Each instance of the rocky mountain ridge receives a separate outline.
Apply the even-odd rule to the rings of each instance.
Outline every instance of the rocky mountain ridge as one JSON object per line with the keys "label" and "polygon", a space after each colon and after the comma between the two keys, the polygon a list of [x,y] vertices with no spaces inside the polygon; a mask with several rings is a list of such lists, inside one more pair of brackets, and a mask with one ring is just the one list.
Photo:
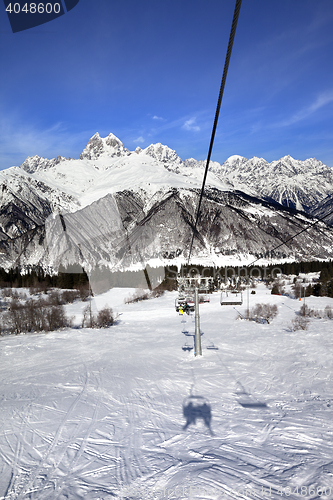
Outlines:
{"label": "rocky mountain ridge", "polygon": [[[288,155],[269,163],[265,159],[255,157],[248,159],[237,154],[228,158],[222,165],[214,161],[210,163],[209,171],[229,189],[242,191],[254,196],[286,206],[311,213],[315,206],[328,196],[333,195],[333,169],[314,158],[307,159],[303,161],[297,160]],[[159,143],[151,145],[144,149],[138,148],[133,152],[129,151],[113,133],[102,139],[97,132],[89,141],[80,156],[81,160],[90,161],[95,170],[105,171],[111,168],[116,161],[123,160],[124,162],[131,157],[141,158],[148,156],[161,164],[169,171],[185,177],[192,177],[195,172],[203,172],[206,162],[191,158],[183,161],[174,150]],[[31,174],[54,170],[59,164],[63,164],[72,160],[59,156],[55,159],[49,160],[36,156],[26,159],[20,168]]]}
{"label": "rocky mountain ridge", "polygon": [[[148,262],[163,265],[185,262],[192,233],[205,162],[192,159],[183,161],[175,151],[159,143],[130,152],[113,133],[103,139],[96,133],[90,140],[78,160],[60,157],[50,160],[36,156],[28,159],[20,166],[0,172],[0,267],[39,265],[57,270],[62,265],[106,266],[111,269],[134,268]],[[221,164],[212,161],[207,178],[206,189],[193,252],[193,261],[219,265],[250,262],[260,257],[262,263],[272,258],[269,251],[314,222],[309,213],[315,209],[320,216],[332,204],[333,184],[332,170],[314,158],[302,162],[287,156],[270,163],[261,158],[248,159],[234,155]],[[272,257],[276,260],[326,259],[333,257],[333,229],[322,222],[285,245]]]}

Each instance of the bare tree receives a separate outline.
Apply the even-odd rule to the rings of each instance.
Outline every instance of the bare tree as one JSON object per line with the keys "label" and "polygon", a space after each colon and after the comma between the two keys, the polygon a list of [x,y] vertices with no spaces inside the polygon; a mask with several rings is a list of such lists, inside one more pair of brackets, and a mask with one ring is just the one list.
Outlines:
{"label": "bare tree", "polygon": [[83,314],[82,327],[91,328],[106,328],[113,325],[114,323],[113,311],[110,307],[106,306],[98,312],[97,316],[93,314],[90,314],[90,307],[88,306],[84,309]]}
{"label": "bare tree", "polygon": [[44,331],[50,331],[68,326],[70,326],[70,322],[66,316],[63,305],[50,305],[47,300],[40,298],[35,300],[31,298],[24,303],[22,303],[16,299],[12,299],[8,311],[5,315],[5,319],[7,323],[9,331],[12,333],[25,333],[33,331],[37,332]]}
{"label": "bare tree", "polygon": [[48,306],[45,311],[46,327],[48,331],[51,331],[59,329],[64,327],[67,326],[68,322],[63,305],[58,305],[56,306]]}
{"label": "bare tree", "polygon": [[254,308],[250,311],[249,316],[249,318],[256,321],[257,323],[260,319],[265,321],[269,324],[272,319],[277,316],[278,312],[278,309],[276,304],[256,304]]}
{"label": "bare tree", "polygon": [[292,331],[303,330],[307,330],[308,326],[310,320],[306,317],[298,315],[292,321],[291,327],[290,327]]}
{"label": "bare tree", "polygon": [[96,320],[96,326],[99,328],[106,328],[113,325],[114,321],[113,312],[111,308],[106,306],[104,308],[99,311]]}
{"label": "bare tree", "polygon": [[327,317],[329,319],[333,319],[333,311],[331,306],[327,305],[325,308],[324,313],[325,313],[325,317]]}

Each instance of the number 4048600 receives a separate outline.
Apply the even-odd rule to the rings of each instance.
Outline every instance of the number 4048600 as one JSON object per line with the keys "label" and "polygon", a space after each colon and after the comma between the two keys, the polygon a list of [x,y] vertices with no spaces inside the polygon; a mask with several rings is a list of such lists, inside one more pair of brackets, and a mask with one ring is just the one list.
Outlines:
{"label": "number 4048600", "polygon": [[12,3],[9,4],[6,9],[7,12],[12,13],[18,14],[22,12],[27,13],[33,14],[37,13],[41,14],[45,13],[49,14],[53,13],[58,14],[61,10],[61,5],[58,3],[51,4],[53,3],[25,3],[22,8],[19,3],[14,3],[12,8]]}

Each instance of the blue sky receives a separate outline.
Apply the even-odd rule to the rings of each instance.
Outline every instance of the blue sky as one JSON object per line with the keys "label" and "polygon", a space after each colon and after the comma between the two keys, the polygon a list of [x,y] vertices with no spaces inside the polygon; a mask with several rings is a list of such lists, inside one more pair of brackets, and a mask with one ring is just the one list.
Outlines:
{"label": "blue sky", "polygon": [[[0,9],[0,169],[21,164],[27,156],[39,155],[50,158],[60,155],[77,158],[91,136],[98,131],[102,137],[112,132],[131,150],[158,142],[175,149],[181,158],[206,159],[235,3],[230,0],[81,0],[79,4],[64,16],[39,27],[13,34],[2,3]],[[234,153],[247,157],[260,156],[271,162],[287,154],[302,160],[312,156],[333,167],[333,0],[243,0],[222,105],[212,158],[221,163]]]}

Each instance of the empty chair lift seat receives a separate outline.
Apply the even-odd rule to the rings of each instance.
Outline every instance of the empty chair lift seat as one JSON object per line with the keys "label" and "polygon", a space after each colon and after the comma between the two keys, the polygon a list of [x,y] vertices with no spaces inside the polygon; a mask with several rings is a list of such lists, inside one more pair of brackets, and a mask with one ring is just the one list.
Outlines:
{"label": "empty chair lift seat", "polygon": [[221,305],[241,305],[243,302],[242,292],[236,291],[222,291],[221,294],[221,299],[220,301]]}

